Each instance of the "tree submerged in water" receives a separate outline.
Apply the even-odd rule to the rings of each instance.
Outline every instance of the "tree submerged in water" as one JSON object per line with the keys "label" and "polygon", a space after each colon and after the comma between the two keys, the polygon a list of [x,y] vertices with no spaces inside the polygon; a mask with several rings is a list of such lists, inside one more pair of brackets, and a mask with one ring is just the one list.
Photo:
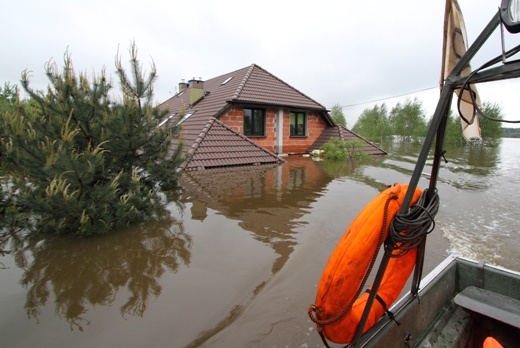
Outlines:
{"label": "tree submerged in water", "polygon": [[51,61],[46,64],[46,74],[50,82],[46,93],[34,90],[29,86],[29,74],[25,71],[22,75],[22,87],[30,97],[26,102],[18,101],[16,111],[9,110],[1,114],[0,134],[3,138],[1,153],[3,177],[9,179],[2,187],[4,197],[15,207],[16,221],[23,221],[26,227],[36,231],[83,236],[103,233],[150,217],[163,206],[164,193],[176,187],[177,181],[176,169],[181,160],[179,147],[171,149],[171,142],[177,135],[176,127],[157,127],[159,120],[165,116],[165,112],[152,105],[153,84],[157,77],[155,67],[152,62],[150,73],[145,77],[138,59],[136,45],[132,44],[130,50],[130,75],[124,70],[119,54],[116,60],[117,75],[120,81],[122,95],[119,101],[113,102],[110,95],[112,87],[104,72],[89,81],[85,74],[76,75],[70,56],[66,52],[62,72],[58,71],[57,64]]}
{"label": "tree submerged in water", "polygon": [[500,143],[503,133],[502,124],[499,122],[504,119],[502,108],[496,103],[489,102],[485,101],[481,108],[483,115],[478,114],[479,122],[483,141],[469,142],[464,139],[459,117],[457,112],[453,113],[450,113],[447,126],[447,132],[445,138],[445,144],[459,146],[469,145],[476,146],[485,146],[496,147]]}
{"label": "tree submerged in water", "polygon": [[403,103],[399,103],[391,109],[389,114],[385,103],[380,106],[376,105],[371,109],[365,109],[353,127],[354,132],[361,135],[370,141],[381,143],[390,139],[395,139],[405,143],[421,143],[427,132],[427,123],[422,106],[422,102],[417,99],[409,100]]}

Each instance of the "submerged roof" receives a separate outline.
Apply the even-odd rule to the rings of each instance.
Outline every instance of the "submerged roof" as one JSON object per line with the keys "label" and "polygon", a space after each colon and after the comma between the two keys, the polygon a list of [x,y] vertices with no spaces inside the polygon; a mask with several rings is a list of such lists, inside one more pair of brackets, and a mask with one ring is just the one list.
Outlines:
{"label": "submerged roof", "polygon": [[371,155],[386,155],[387,153],[383,150],[367,140],[349,130],[343,126],[340,125],[335,127],[327,128],[309,149],[309,152],[319,149],[328,141],[332,138],[335,137],[345,141],[357,139],[361,140],[365,142],[365,152]]}
{"label": "submerged roof", "polygon": [[255,143],[246,137],[236,132],[215,118],[211,118],[203,128],[198,137],[193,143],[188,151],[186,160],[181,166],[181,168],[188,171],[219,167],[245,165],[274,164],[284,163],[284,160]]}
{"label": "submerged roof", "polygon": [[[207,80],[203,82],[204,97],[190,106],[189,99],[189,89],[182,91],[166,101],[161,106],[169,109],[171,113],[184,113],[190,111],[195,112],[190,118],[183,122],[183,130],[191,124],[206,123],[210,117],[218,118],[225,113],[230,104],[238,103],[242,104],[271,106],[276,107],[292,107],[310,110],[321,111],[328,124],[333,125],[325,107],[307,96],[288,84],[257,65],[253,65]],[[195,140],[195,134],[187,134],[185,141]]]}
{"label": "submerged roof", "polygon": [[[325,107],[257,65],[253,64],[247,67],[201,82],[203,86],[203,92],[200,99],[190,103],[190,92],[189,88],[178,93],[163,103],[161,107],[169,109],[170,113],[161,124],[181,121],[181,115],[192,114],[182,121],[182,138],[185,149],[189,149],[187,161],[197,161],[193,163],[184,163],[184,168],[188,169],[204,168],[235,165],[243,165],[263,163],[280,163],[284,161],[275,154],[269,151],[228,127],[218,120],[234,104],[279,107],[289,107],[317,111],[329,126],[334,125]],[[213,140],[205,142],[205,138],[211,136]],[[218,142],[214,137],[220,137]],[[210,151],[210,144],[214,147]]]}
{"label": "submerged roof", "polygon": [[325,107],[259,66],[253,64],[247,67],[204,81],[195,80],[189,81],[190,87],[181,91],[160,105],[170,111],[169,115],[161,122],[160,126],[170,123],[181,123],[181,136],[186,156],[185,162],[181,165],[181,169],[192,170],[241,165],[274,164],[283,163],[283,159],[230,128],[219,120],[233,105],[262,106],[298,109],[317,112],[328,127],[307,152],[317,149],[332,137],[348,140],[355,138],[366,142],[366,152],[373,155],[382,155],[387,153],[342,126],[336,126]]}

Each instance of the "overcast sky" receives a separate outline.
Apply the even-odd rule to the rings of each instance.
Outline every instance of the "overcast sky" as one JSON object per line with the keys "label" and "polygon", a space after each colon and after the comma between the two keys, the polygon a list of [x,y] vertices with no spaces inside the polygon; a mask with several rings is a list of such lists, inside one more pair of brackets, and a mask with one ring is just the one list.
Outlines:
{"label": "overcast sky", "polygon": [[[433,113],[439,92],[437,88],[440,74],[444,7],[444,0],[306,1],[265,0],[261,2],[225,0],[216,1],[128,0],[79,0],[57,1],[1,0],[0,5],[0,82],[19,83],[21,73],[25,68],[32,72],[32,87],[43,90],[48,84],[44,74],[44,64],[52,58],[61,68],[64,52],[71,53],[75,69],[90,75],[105,67],[108,74],[115,72],[114,62],[118,49],[124,61],[128,58],[128,49],[132,40],[136,41],[141,61],[148,72],[151,60],[157,67],[159,78],[155,86],[155,100],[160,103],[173,95],[181,79],[201,78],[205,80],[255,63],[330,109],[336,102],[342,106],[349,127],[353,126],[360,112],[375,105],[367,102],[377,100],[377,104],[386,103],[389,110],[398,102],[416,97],[421,100],[428,117]],[[479,90],[482,100],[500,103],[507,119],[520,119],[519,80],[481,85]],[[501,0],[459,0],[465,20],[469,41],[473,41],[497,11]],[[500,39],[497,33],[472,65],[476,67],[500,53]],[[520,43],[520,35],[506,35],[506,49]]]}

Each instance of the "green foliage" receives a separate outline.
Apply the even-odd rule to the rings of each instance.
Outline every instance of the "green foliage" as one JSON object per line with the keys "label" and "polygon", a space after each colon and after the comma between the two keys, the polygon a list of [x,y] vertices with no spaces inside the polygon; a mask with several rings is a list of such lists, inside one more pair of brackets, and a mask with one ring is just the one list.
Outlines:
{"label": "green foliage", "polygon": [[163,191],[175,188],[177,180],[176,169],[180,162],[179,149],[173,151],[173,156],[168,155],[171,140],[176,136],[177,128],[158,128],[157,123],[165,114],[156,106],[152,106],[153,84],[156,78],[156,69],[152,63],[150,74],[145,77],[137,57],[137,51],[134,43],[130,50],[130,75],[124,70],[119,55],[116,60],[117,73],[121,84],[122,96],[118,102],[113,102],[110,97],[111,85],[103,71],[89,81],[86,75],[75,73],[69,53],[65,55],[62,72],[53,61],[46,64],[46,74],[50,82],[46,93],[30,89],[27,71],[22,74],[22,86],[31,98],[26,106],[18,103],[17,112],[2,112],[0,132],[4,137],[1,160],[3,167],[16,171],[18,175],[9,175],[9,185],[3,185],[4,193],[15,203],[18,214],[28,217],[17,221],[27,221],[37,231],[74,234],[80,236],[105,233],[115,228],[142,220],[154,214],[162,205]]}
{"label": "green foliage", "polygon": [[502,128],[503,133],[503,137],[510,138],[520,138],[520,128],[512,128],[504,127],[506,128]]}
{"label": "green foliage", "polygon": [[492,146],[497,146],[503,134],[502,123],[488,119],[488,117],[493,119],[498,120],[503,120],[503,116],[501,107],[497,103],[483,102],[482,113],[487,117],[481,116],[479,118],[483,141],[485,145]]}
{"label": "green foliage", "polygon": [[[19,90],[17,85],[13,85],[7,81],[2,88],[0,85],[0,119],[2,123],[5,116],[10,113],[16,112]],[[0,220],[5,222],[12,217],[14,210],[10,195],[3,192],[9,190],[9,182],[8,178],[5,174],[6,168],[0,163],[0,187],[6,188],[4,190],[0,189]],[[1,145],[3,140],[1,128],[0,129],[0,161],[2,158],[2,150]]]}
{"label": "green foliage", "polygon": [[[494,121],[480,115],[479,118],[479,124],[481,129],[482,141],[479,143],[471,142],[472,145],[497,146],[503,135],[503,130],[500,122]],[[463,138],[461,124],[458,115],[450,112],[445,139],[444,143],[450,145],[463,146],[469,143]],[[484,102],[481,109],[484,115],[495,120],[502,120],[503,118],[501,107],[494,103]]]}
{"label": "green foliage", "polygon": [[[359,134],[371,141],[377,142],[378,141],[382,142],[389,139],[392,135],[397,136],[404,142],[408,142],[419,143],[426,134],[428,125],[422,108],[422,104],[419,100],[415,99],[412,101],[408,101],[402,105],[399,103],[392,109],[388,117],[385,103],[380,106],[376,105],[371,109],[365,109],[352,129],[355,133]],[[501,123],[488,119],[491,118],[497,120],[503,119],[502,110],[497,104],[484,102],[482,108],[482,113],[488,117],[480,115],[479,120],[483,141],[476,145],[496,146],[499,142],[504,133]],[[462,131],[459,118],[454,116],[450,111],[445,138],[445,144],[460,146],[467,144],[462,135]]]}
{"label": "green foliage", "polygon": [[9,82],[5,82],[3,89],[0,85],[0,112],[5,112],[9,110],[15,110],[16,106],[19,89],[17,85],[13,85]]}
{"label": "green foliage", "polygon": [[461,124],[459,118],[454,115],[451,110],[448,116],[447,127],[445,135],[444,144],[448,145],[461,146],[465,145],[466,141],[463,137],[462,132]]}
{"label": "green foliage", "polygon": [[345,141],[335,137],[332,137],[328,142],[324,144],[321,148],[325,153],[325,159],[332,160],[338,160],[342,161],[349,160],[365,160],[371,156],[365,152],[365,141],[357,139]]}
{"label": "green foliage", "polygon": [[341,105],[338,103],[334,105],[331,110],[331,116],[335,123],[346,127],[347,126],[345,117],[343,113]]}
{"label": "green foliage", "polygon": [[407,101],[403,106],[399,103],[390,111],[389,122],[392,130],[392,134],[400,137],[401,141],[406,142],[420,143],[421,138],[425,137],[427,130],[427,124],[421,102],[416,98],[412,101]]}
{"label": "green foliage", "polygon": [[376,105],[371,109],[365,109],[360,116],[352,130],[356,133],[373,142],[381,142],[387,139],[391,136],[391,129],[386,106],[384,103],[380,106]]}

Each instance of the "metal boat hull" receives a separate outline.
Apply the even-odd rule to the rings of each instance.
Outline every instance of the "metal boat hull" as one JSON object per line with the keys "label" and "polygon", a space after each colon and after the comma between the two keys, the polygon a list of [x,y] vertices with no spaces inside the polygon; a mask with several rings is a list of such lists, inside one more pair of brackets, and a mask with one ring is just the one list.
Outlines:
{"label": "metal boat hull", "polygon": [[[493,318],[493,309],[487,309],[489,316],[458,305],[455,300],[457,294],[464,294],[464,290],[469,287],[475,287],[491,293],[506,296],[514,304],[507,307],[513,312],[518,309],[513,307],[520,302],[520,273],[458,257],[450,256],[422,280],[418,298],[414,298],[411,293],[405,294],[391,309],[400,325],[398,325],[385,316],[369,331],[361,338],[360,347],[469,347],[482,346],[481,341],[488,335],[499,336],[505,346],[520,346],[520,324],[515,313],[510,313],[509,324]],[[494,303],[480,303],[492,308]]]}

